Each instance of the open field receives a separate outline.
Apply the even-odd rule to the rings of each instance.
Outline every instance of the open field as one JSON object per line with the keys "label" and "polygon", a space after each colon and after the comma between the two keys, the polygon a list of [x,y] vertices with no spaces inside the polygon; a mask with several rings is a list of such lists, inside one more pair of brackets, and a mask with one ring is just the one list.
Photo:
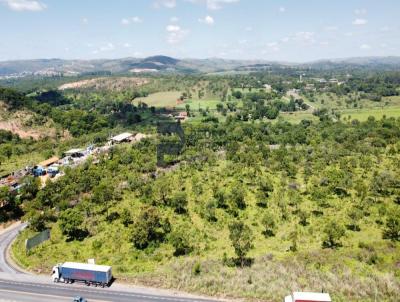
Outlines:
{"label": "open field", "polygon": [[149,80],[144,78],[128,77],[117,77],[107,78],[103,77],[101,78],[88,79],[64,84],[58,87],[59,90],[74,89],[82,88],[107,89],[112,89],[118,91],[129,88],[133,86],[138,87],[149,83]]}
{"label": "open field", "polygon": [[315,101],[313,102],[303,95],[300,96],[305,100],[306,103],[311,105],[316,108],[339,109],[357,109],[375,108],[396,107],[400,107],[400,96],[383,97],[381,101],[377,102],[366,99],[361,99],[357,101],[357,107],[354,107],[354,103],[347,104],[348,98],[340,96],[334,94],[322,93],[317,95],[314,99]]}
{"label": "open field", "polygon": [[389,117],[393,117],[397,118],[400,117],[400,107],[385,107],[383,108],[375,108],[353,109],[348,109],[342,110],[340,111],[343,119],[344,118],[350,116],[351,118],[349,119],[356,119],[360,121],[364,121],[368,119],[369,116],[372,116],[376,118],[376,119],[380,119],[384,116]]}
{"label": "open field", "polygon": [[298,112],[284,113],[281,112],[278,118],[278,119],[281,118],[291,123],[292,123],[296,124],[301,122],[303,120],[311,120],[316,121],[319,119],[310,112],[296,111]]}
{"label": "open field", "polygon": [[208,108],[207,107],[211,110],[215,110],[216,109],[216,105],[222,101],[215,99],[188,99],[190,100],[185,100],[185,102],[175,107],[179,108],[184,109],[187,103],[189,105],[191,110],[195,110],[196,111],[200,109],[200,108],[204,110]]}
{"label": "open field", "polygon": [[177,105],[177,99],[181,96],[181,92],[177,91],[166,91],[162,92],[159,92],[151,94],[147,97],[137,98],[134,100],[134,104],[138,104],[140,102],[146,103],[148,106],[161,107],[176,107]]}

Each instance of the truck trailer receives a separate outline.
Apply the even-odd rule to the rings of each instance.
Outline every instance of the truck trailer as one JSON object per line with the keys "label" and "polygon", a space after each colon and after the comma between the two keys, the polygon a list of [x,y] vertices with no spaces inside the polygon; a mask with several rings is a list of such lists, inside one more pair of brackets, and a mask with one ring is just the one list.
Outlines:
{"label": "truck trailer", "polygon": [[304,292],[293,292],[292,295],[286,296],[284,300],[284,302],[330,302],[332,301],[329,294],[327,293]]}
{"label": "truck trailer", "polygon": [[89,286],[92,285],[106,287],[104,286],[109,286],[112,279],[112,273],[111,266],[100,265],[81,263],[69,262],[65,262],[65,263],[54,266],[52,272],[52,278],[54,282],[63,282],[65,283],[82,282]]}

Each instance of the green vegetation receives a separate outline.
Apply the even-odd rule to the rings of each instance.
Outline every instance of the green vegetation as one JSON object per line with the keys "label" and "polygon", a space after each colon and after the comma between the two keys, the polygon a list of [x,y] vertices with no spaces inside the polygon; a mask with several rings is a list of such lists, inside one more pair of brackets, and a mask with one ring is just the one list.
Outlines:
{"label": "green vegetation", "polygon": [[[156,170],[155,141],[148,140],[136,146],[122,146],[114,151],[111,159],[104,156],[95,166],[89,163],[80,168],[66,171],[66,176],[37,193],[36,198],[26,204],[27,216],[39,220],[52,229],[52,239],[28,255],[21,253],[24,240],[31,230],[21,235],[14,248],[17,259],[32,269],[48,270],[53,264],[66,259],[80,261],[94,257],[100,263],[113,264],[116,277],[150,281],[159,272],[162,285],[167,286],[183,276],[162,272],[172,265],[178,271],[187,271],[187,289],[191,289],[192,278],[200,278],[195,290],[207,293],[225,292],[234,295],[268,299],[274,294],[267,289],[252,291],[253,286],[261,287],[264,281],[258,281],[261,261],[278,274],[280,265],[288,269],[281,278],[288,278],[290,272],[294,286],[315,282],[314,271],[322,278],[335,267],[358,284],[349,289],[339,277],[328,288],[338,300],[357,300],[369,295],[370,291],[357,291],[368,286],[368,281],[362,278],[361,270],[373,271],[378,283],[383,284],[388,277],[394,288],[379,287],[378,294],[384,300],[393,298],[398,287],[397,272],[393,270],[399,252],[396,234],[399,222],[389,214],[397,208],[399,157],[400,120],[391,119],[376,121],[371,119],[363,123],[322,122],[313,124],[301,123],[297,125],[281,122],[274,123],[244,124],[239,121],[229,120],[225,124],[215,125],[207,123],[185,126],[188,144],[184,153],[179,156],[179,167],[171,171],[158,170],[156,178],[151,177]],[[239,295],[235,287],[208,288],[210,261],[223,271],[228,269],[236,285],[238,275],[242,269],[251,280]],[[300,267],[307,267],[309,274],[288,268],[294,263]],[[289,282],[279,290],[280,295],[290,290]],[[314,266],[307,265],[310,255],[318,260]],[[270,151],[269,144],[281,144],[280,148]],[[342,259],[340,267],[334,266],[338,256]],[[200,263],[200,267],[193,272],[195,263]],[[73,200],[78,200],[78,205],[71,207]],[[325,284],[321,278],[317,284]]]}
{"label": "green vegetation", "polygon": [[167,91],[165,92],[159,92],[148,95],[148,96],[135,99],[135,104],[139,104],[141,102],[145,103],[149,106],[160,107],[176,107],[177,103],[177,100],[180,98],[181,94],[179,91]]}
{"label": "green vegetation", "polygon": [[[91,142],[102,144],[110,133],[128,129],[155,133],[157,124],[167,120],[167,105],[187,112],[189,118],[181,124],[185,132],[185,147],[179,155],[169,155],[167,167],[157,167],[157,147],[158,143],[177,139],[175,135],[153,136],[135,144],[120,144],[108,153],[101,154],[74,169],[66,168],[64,176],[40,189],[36,179],[27,176],[21,192],[13,199],[9,191],[0,191],[0,197],[9,201],[9,208],[0,212],[4,221],[19,209],[31,226],[21,234],[13,247],[13,255],[20,264],[33,271],[47,272],[56,263],[69,260],[83,262],[94,257],[97,263],[112,265],[116,277],[133,282],[258,301],[279,300],[294,289],[330,292],[335,301],[395,301],[400,290],[400,271],[398,264],[400,253],[400,163],[399,74],[395,72],[364,74],[353,73],[351,80],[344,74],[337,74],[339,83],[320,84],[314,77],[334,77],[331,73],[312,71],[309,79],[299,82],[297,72],[289,69],[276,74],[272,71],[247,75],[195,76],[167,76],[151,77],[149,83],[127,91],[89,88],[72,89],[61,93],[3,91],[3,99],[12,107],[22,107],[44,117],[50,117],[60,129],[69,131],[72,137],[62,141],[58,138],[43,140],[25,140],[8,132],[0,133],[3,160],[8,163],[17,153],[13,148],[24,146],[38,152],[56,147],[54,152],[59,152],[68,146]],[[25,239],[46,228],[51,228],[51,239],[27,254],[23,248]],[[264,90],[264,84],[271,85],[271,91]],[[27,158],[28,150],[17,155]]]}

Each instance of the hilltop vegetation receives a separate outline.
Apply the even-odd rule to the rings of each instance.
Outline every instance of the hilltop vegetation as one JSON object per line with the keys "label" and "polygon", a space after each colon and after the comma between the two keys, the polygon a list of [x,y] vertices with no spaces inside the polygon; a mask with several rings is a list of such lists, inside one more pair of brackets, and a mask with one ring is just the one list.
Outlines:
{"label": "hilltop vegetation", "polygon": [[309,72],[310,70],[332,72],[340,72],[370,70],[378,71],[383,70],[392,70],[397,71],[400,65],[400,57],[371,57],[355,58],[332,60],[325,60],[303,63],[286,63],[261,60],[231,60],[214,58],[206,59],[178,59],[161,55],[144,58],[134,58],[83,60],[44,59],[32,60],[26,60],[6,61],[0,62],[0,76],[10,77],[19,76],[23,77],[32,75],[41,76],[57,76],[64,75],[68,76],[87,75],[106,75],[138,72],[164,74],[195,74],[212,73],[216,74],[237,73],[245,73],[261,71],[278,71],[284,74],[289,68],[302,72]]}
{"label": "hilltop vegetation", "polygon": [[[58,90],[54,89],[65,82],[59,78],[47,79],[46,89],[36,89],[38,82],[26,80],[9,84],[17,89],[1,88],[0,95],[10,110],[25,110],[40,118],[49,120],[60,133],[67,131],[71,136],[27,140],[6,131],[1,133],[0,151],[12,149],[12,154],[22,160],[35,150],[44,158],[69,148],[90,144],[103,145],[110,134],[125,131],[155,133],[160,123],[171,123],[171,115],[184,111],[188,117],[181,125],[185,133],[185,148],[177,155],[165,156],[166,166],[157,166],[157,147],[179,141],[177,135],[154,135],[136,144],[122,144],[74,169],[64,168],[64,176],[40,189],[36,179],[27,177],[17,197],[5,190],[0,197],[9,201],[6,218],[13,212],[30,222],[30,227],[21,234],[13,248],[13,255],[19,263],[33,271],[45,273],[56,263],[68,260],[86,262],[88,258],[95,258],[97,263],[112,265],[117,278],[138,283],[256,301],[275,301],[294,290],[329,291],[336,301],[394,301],[400,290],[400,273],[398,265],[400,257],[400,142],[399,95],[400,77],[398,72],[356,71],[349,76],[344,72],[310,70],[300,81],[297,68],[241,75],[145,75],[141,85],[122,84],[136,82],[136,77],[97,76],[77,78],[97,84]],[[46,228],[51,228],[52,239],[27,254],[23,247],[26,238]],[[7,156],[2,160],[8,164]]]}
{"label": "hilltop vegetation", "polygon": [[[175,170],[165,171],[156,168],[155,142],[150,139],[137,146],[122,146],[95,165],[88,164],[79,169],[66,171],[66,177],[38,192],[35,199],[27,203],[27,214],[36,230],[52,227],[52,240],[40,247],[27,257],[20,253],[24,239],[30,231],[20,238],[15,248],[18,258],[28,267],[46,271],[54,264],[66,258],[78,261],[93,257],[99,262],[113,265],[116,276],[164,286],[179,284],[181,288],[216,294],[224,293],[231,296],[273,299],[295,288],[326,288],[337,301],[355,301],[373,296],[375,288],[370,286],[373,279],[381,302],[395,299],[399,289],[398,272],[395,267],[399,254],[398,242],[399,208],[399,151],[400,125],[398,120],[388,118],[377,122],[372,118],[363,123],[302,123],[296,126],[286,123],[250,125],[230,120],[223,124],[186,125],[187,146]],[[267,275],[261,267],[270,268],[269,286],[263,286],[267,281],[259,277]],[[236,240],[248,240],[248,245],[234,248]],[[363,278],[363,271],[369,271],[370,278]],[[271,150],[270,145],[280,144],[280,148]],[[243,222],[244,232],[235,224]],[[76,207],[71,207],[72,201],[78,201]],[[227,275],[216,276],[225,270]],[[239,235],[233,235],[236,227]]]}

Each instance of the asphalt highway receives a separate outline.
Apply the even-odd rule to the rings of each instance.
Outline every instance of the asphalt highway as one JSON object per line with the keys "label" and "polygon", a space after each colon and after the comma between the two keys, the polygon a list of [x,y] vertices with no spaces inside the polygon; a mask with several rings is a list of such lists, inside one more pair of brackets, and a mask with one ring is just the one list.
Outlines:
{"label": "asphalt highway", "polygon": [[72,301],[74,296],[81,296],[87,299],[88,302],[101,301],[132,302],[212,302],[217,300],[208,299],[187,295],[175,293],[163,290],[143,288],[136,288],[118,284],[113,284],[110,288],[88,287],[82,284],[56,284],[52,282],[50,276],[40,276],[25,274],[15,267],[7,260],[6,251],[13,240],[25,226],[24,224],[17,224],[0,233],[0,302],[28,302],[39,301],[43,302],[52,301]]}

